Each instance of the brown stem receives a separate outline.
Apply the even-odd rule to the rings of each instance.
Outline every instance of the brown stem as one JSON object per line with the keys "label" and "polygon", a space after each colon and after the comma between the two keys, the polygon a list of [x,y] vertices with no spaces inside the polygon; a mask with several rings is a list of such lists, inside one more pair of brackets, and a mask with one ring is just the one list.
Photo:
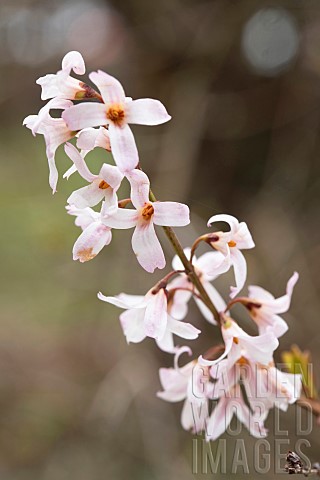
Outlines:
{"label": "brown stem", "polygon": [[153,294],[156,294],[160,289],[168,287],[167,286],[167,284],[170,279],[174,276],[185,272],[184,270],[174,270],[170,272],[158,282],[157,283],[154,287],[152,291]]}
{"label": "brown stem", "polygon": [[190,257],[190,261],[192,264],[193,257],[197,248],[202,241],[205,241],[206,234],[202,236],[198,237],[193,244],[191,250]]}
{"label": "brown stem", "polygon": [[125,198],[127,199],[123,199],[119,201],[118,202],[118,207],[121,208],[125,208],[130,202],[131,204],[131,199],[129,198]]}
{"label": "brown stem", "polygon": [[226,350],[225,349],[225,345],[223,344],[218,344],[220,345],[216,345],[210,348],[204,353],[203,358],[205,358],[207,360],[214,360],[219,357],[217,356]]}
{"label": "brown stem", "polygon": [[170,289],[169,292],[173,294],[177,291],[186,291],[191,293],[200,300],[203,301],[201,297],[193,288],[188,289],[190,288],[180,287],[176,287],[178,288]]}
{"label": "brown stem", "polygon": [[[163,228],[167,236],[175,251],[179,257],[185,269],[186,273],[196,288],[204,303],[212,313],[214,318],[219,325],[221,323],[220,316],[207,293],[194,269],[193,265],[188,259],[185,254],[177,236],[174,231],[171,227],[163,226]],[[156,202],[157,200],[150,188],[150,201]]]}

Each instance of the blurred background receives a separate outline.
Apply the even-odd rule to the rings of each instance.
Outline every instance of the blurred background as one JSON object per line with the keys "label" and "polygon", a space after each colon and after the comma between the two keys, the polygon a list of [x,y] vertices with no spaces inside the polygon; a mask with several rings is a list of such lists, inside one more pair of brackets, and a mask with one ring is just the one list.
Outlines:
{"label": "blurred background", "polygon": [[[138,267],[130,246],[131,231],[115,232],[113,243],[92,261],[82,265],[72,260],[71,248],[80,232],[65,211],[66,198],[73,189],[84,184],[77,177],[60,182],[54,198],[48,185],[48,172],[43,137],[33,138],[29,130],[22,128],[22,118],[41,109],[40,88],[34,82],[39,76],[59,70],[64,53],[78,49],[83,55],[89,72],[101,67],[121,80],[128,96],[160,98],[173,118],[170,123],[157,127],[133,127],[143,167],[150,176],[155,194],[161,199],[188,202],[192,212],[192,226],[178,232],[185,247],[198,235],[207,231],[206,222],[211,215],[222,212],[232,214],[248,223],[257,247],[247,252],[249,284],[258,284],[280,297],[293,270],[300,273],[290,312],[284,316],[291,327],[280,343],[276,358],[293,343],[312,352],[316,376],[320,376],[319,351],[319,212],[320,96],[320,3],[315,0],[235,0],[163,0],[159,3],[145,0],[82,0],[0,0],[1,186],[0,190],[2,221],[1,254],[0,403],[0,478],[6,480],[192,479],[212,476],[192,473],[192,435],[182,430],[179,419],[182,404],[167,404],[154,396],[159,389],[158,367],[172,365],[172,356],[160,353],[150,339],[138,345],[127,345],[118,322],[119,310],[97,300],[97,292],[143,294],[162,274],[151,276]],[[191,304],[188,320],[204,332],[193,348],[197,355],[219,340],[219,332],[204,324],[197,309]],[[281,446],[282,453],[295,448],[295,407],[290,407],[289,413],[280,415],[281,428],[288,431],[290,444]],[[320,460],[319,431],[315,425],[311,434],[306,436],[311,446],[303,449],[312,461]],[[254,440],[243,430],[240,437],[245,439],[251,477],[255,476],[253,457]],[[240,324],[254,335],[255,329],[240,308],[237,312]],[[71,164],[60,148],[56,159],[62,174]],[[216,283],[225,296],[232,277],[231,273]],[[272,414],[267,422],[272,452],[275,440]],[[169,272],[172,250],[160,232],[168,261]],[[236,438],[228,438],[228,459],[232,458]],[[92,162],[101,163],[104,152],[91,153]],[[265,478],[275,478],[272,468]]]}

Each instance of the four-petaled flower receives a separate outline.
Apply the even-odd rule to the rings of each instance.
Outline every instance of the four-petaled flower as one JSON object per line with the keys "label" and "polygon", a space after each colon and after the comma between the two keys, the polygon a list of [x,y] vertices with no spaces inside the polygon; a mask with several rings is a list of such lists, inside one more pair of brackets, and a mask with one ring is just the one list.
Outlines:
{"label": "four-petaled flower", "polygon": [[111,228],[106,226],[102,221],[101,213],[95,211],[89,207],[83,208],[81,209],[74,206],[67,206],[66,208],[69,214],[76,216],[75,224],[83,229],[83,231],[76,241],[73,247],[73,259],[78,260],[82,263],[92,260],[103,248],[105,246],[110,244],[112,237]]}
{"label": "four-petaled flower", "polygon": [[231,292],[230,297],[234,298],[244,286],[247,274],[247,270],[246,261],[241,251],[241,250],[254,248],[255,245],[248,228],[245,222],[239,222],[234,216],[223,214],[211,216],[208,222],[208,226],[215,222],[227,222],[230,226],[230,232],[224,232],[220,231],[210,234],[210,245],[215,249],[221,252],[227,259],[230,267],[233,266],[235,275],[236,287],[231,287]]}
{"label": "four-petaled flower", "polygon": [[167,298],[167,292],[162,288],[156,290],[152,288],[145,296],[133,295],[129,295],[122,293],[117,296],[104,296],[101,292],[97,295],[99,299],[114,305],[127,310],[120,315],[120,320],[122,328],[128,342],[138,343],[145,339],[147,336],[155,339],[158,345],[162,350],[173,353],[176,349],[173,340],[173,334],[185,339],[194,339],[198,337],[200,331],[192,325],[176,319],[171,316],[169,312]]}
{"label": "four-petaled flower", "polygon": [[119,229],[135,228],[132,238],[132,247],[139,263],[145,270],[152,273],[157,268],[161,269],[165,267],[165,257],[160,243],[155,232],[154,225],[165,226],[184,226],[190,223],[189,214],[189,209],[186,205],[175,202],[151,202],[149,199],[149,193],[150,187],[149,180],[145,173],[139,170],[133,170],[127,177],[131,185],[131,200],[136,210],[119,208],[115,213],[104,212],[104,224],[112,228]]}
{"label": "four-petaled flower", "polygon": [[104,212],[117,210],[118,206],[118,199],[116,193],[123,179],[123,175],[115,165],[103,164],[98,175],[92,174],[88,168],[82,156],[76,148],[68,142],[65,146],[65,150],[70,159],[72,160],[80,175],[86,180],[91,183],[87,186],[81,188],[73,192],[67,200],[69,204],[79,208],[91,207],[97,205],[100,201],[104,199]]}
{"label": "four-petaled flower", "polygon": [[115,162],[122,172],[129,172],[136,168],[139,162],[138,152],[132,132],[128,124],[157,125],[169,121],[171,117],[168,114],[164,106],[160,101],[152,99],[142,99],[136,100],[126,97],[122,86],[118,80],[102,71],[92,72],[89,76],[90,80],[98,86],[104,103],[83,103],[71,107],[63,113],[63,117],[71,130],[79,130],[89,127],[104,126],[108,125],[111,147]]}
{"label": "four-petaled flower", "polygon": [[288,329],[288,324],[277,314],[287,312],[290,306],[293,290],[295,285],[298,280],[299,276],[297,272],[295,272],[287,283],[286,294],[279,298],[275,299],[273,295],[264,289],[258,286],[248,286],[249,296],[239,298],[239,302],[243,303],[249,311],[250,315],[257,325],[261,334],[271,330],[278,338],[284,334]]}
{"label": "four-petaled flower", "polygon": [[71,51],[65,55],[62,61],[62,69],[55,74],[48,74],[38,79],[36,83],[40,85],[42,89],[41,95],[41,99],[44,100],[57,97],[72,100],[79,100],[86,98],[95,97],[93,89],[84,83],[70,76],[71,69],[77,74],[81,75],[85,74],[85,64],[82,55],[76,51]]}

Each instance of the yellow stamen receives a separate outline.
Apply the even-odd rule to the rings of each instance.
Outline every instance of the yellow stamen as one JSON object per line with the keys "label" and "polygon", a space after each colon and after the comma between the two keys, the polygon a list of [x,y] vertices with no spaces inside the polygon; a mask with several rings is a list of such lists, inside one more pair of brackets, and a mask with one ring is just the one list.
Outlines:
{"label": "yellow stamen", "polygon": [[102,189],[106,189],[110,187],[110,185],[106,182],[103,180],[99,183],[99,188]]}
{"label": "yellow stamen", "polygon": [[141,212],[142,218],[143,216],[144,220],[149,221],[154,213],[154,209],[151,203],[146,203]]}
{"label": "yellow stamen", "polygon": [[112,104],[107,111],[106,115],[108,119],[114,123],[119,126],[123,123],[125,116],[125,112],[122,105],[120,104]]}
{"label": "yellow stamen", "polygon": [[237,245],[235,241],[232,240],[228,242],[229,247],[235,247]]}

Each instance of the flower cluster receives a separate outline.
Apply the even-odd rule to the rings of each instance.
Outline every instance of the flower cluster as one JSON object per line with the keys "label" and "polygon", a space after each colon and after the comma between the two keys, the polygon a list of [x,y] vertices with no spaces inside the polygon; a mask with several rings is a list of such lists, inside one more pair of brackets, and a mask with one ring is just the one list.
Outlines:
{"label": "flower cluster", "polygon": [[[62,62],[62,69],[56,74],[49,74],[36,80],[42,86],[42,99],[51,99],[36,115],[29,115],[23,122],[34,134],[40,134],[44,136],[49,167],[49,184],[55,193],[58,180],[58,172],[55,162],[55,153],[60,144],[65,144],[65,152],[74,164],[66,173],[66,178],[76,171],[89,184],[72,193],[68,199],[68,212],[76,217],[76,224],[84,230],[75,243],[73,250],[73,259],[85,262],[95,257],[112,240],[112,229],[120,229],[135,228],[132,238],[132,248],[141,266],[149,272],[166,267],[162,248],[155,233],[154,225],[167,226],[184,226],[190,223],[188,206],[174,202],[151,202],[149,198],[150,183],[146,174],[139,169],[139,160],[137,147],[129,124],[157,125],[169,121],[170,117],[161,102],[151,99],[134,100],[126,96],[122,86],[118,80],[102,71],[92,72],[88,77],[98,87],[99,93],[92,87],[70,76],[71,71],[81,75],[85,74],[85,64],[80,52],[68,52]],[[116,165],[103,164],[98,174],[92,174],[85,160],[86,155],[97,146],[111,152]],[[117,196],[117,192],[124,177],[129,181],[131,189],[130,199],[134,209],[124,209]],[[52,109],[62,110],[61,118],[55,118],[50,115]],[[78,138],[76,142],[77,148],[68,141],[74,137]],[[101,203],[100,213],[91,208]],[[77,100],[82,102],[74,106],[72,100]]]}
{"label": "flower cluster", "polygon": [[[61,71],[37,79],[42,89],[41,99],[50,101],[36,114],[28,116],[23,122],[33,133],[44,135],[49,168],[49,184],[55,193],[58,180],[58,172],[55,162],[55,152],[62,143],[72,165],[63,175],[65,179],[77,172],[86,183],[83,187],[72,192],[67,201],[67,212],[75,217],[75,224],[83,230],[73,246],[73,259],[83,262],[93,259],[112,239],[112,230],[133,228],[132,248],[141,266],[148,272],[164,268],[166,264],[164,253],[155,231],[155,226],[163,226],[177,254],[172,261],[172,270],[144,295],[121,294],[113,296],[98,295],[99,299],[124,310],[120,315],[121,327],[128,343],[139,343],[147,337],[153,338],[160,349],[174,355],[174,368],[160,368],[160,379],[163,389],[157,396],[171,402],[184,401],[181,419],[183,428],[197,432],[205,431],[207,440],[215,440],[227,429],[234,413],[254,436],[265,436],[267,432],[264,423],[270,409],[276,407],[285,410],[300,397],[301,375],[282,372],[276,368],[272,355],[279,344],[278,338],[287,331],[289,325],[278,315],[288,311],[294,286],[299,278],[295,272],[288,282],[286,294],[277,299],[259,286],[249,286],[248,296],[236,297],[245,285],[247,274],[247,263],[242,251],[255,246],[248,226],[231,215],[221,214],[212,216],[207,223],[209,227],[216,223],[226,223],[230,228],[226,231],[220,230],[204,234],[197,238],[191,247],[183,250],[172,228],[189,224],[189,208],[182,203],[156,200],[150,189],[150,180],[140,165],[137,146],[129,124],[156,125],[169,121],[170,117],[161,102],[151,99],[134,100],[126,95],[120,82],[103,71],[89,73],[89,79],[98,89],[70,76],[72,71],[79,76],[85,74],[85,65],[80,52],[70,52],[63,58]],[[195,340],[201,334],[200,328],[186,321],[190,299],[194,299],[202,315],[213,327],[221,330],[224,345],[211,347],[207,352],[180,368],[178,364],[180,355],[185,352],[192,353],[189,347],[177,344],[177,339]],[[259,329],[256,336],[249,336],[230,315],[234,304],[242,304]],[[98,173],[92,173],[88,165],[88,155],[94,148],[101,148],[108,152],[107,158],[113,158],[115,164],[103,163]],[[234,270],[235,286],[230,286],[230,299],[225,300],[213,284],[216,278],[230,270]],[[130,198],[118,199],[118,192],[123,180],[130,184]],[[195,254],[200,242],[205,242],[211,249],[197,258]],[[61,110],[61,117],[51,116],[51,110]],[[209,412],[209,401],[214,401],[215,407]],[[223,354],[217,358],[220,349]]]}

